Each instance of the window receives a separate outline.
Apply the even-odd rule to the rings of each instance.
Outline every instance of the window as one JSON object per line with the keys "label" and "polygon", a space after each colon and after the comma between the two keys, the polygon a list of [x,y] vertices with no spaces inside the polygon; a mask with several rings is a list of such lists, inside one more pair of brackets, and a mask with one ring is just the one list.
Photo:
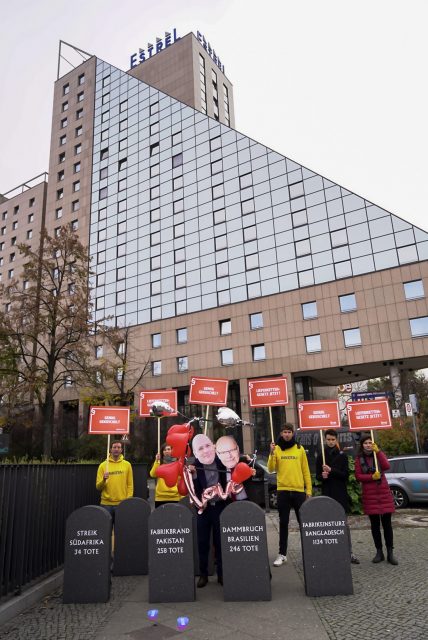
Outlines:
{"label": "window", "polygon": [[160,171],[160,167],[159,163],[155,164],[154,163],[151,167],[150,165],[150,177],[153,177],[159,175]]}
{"label": "window", "polygon": [[60,137],[59,142],[60,146],[61,146],[65,145],[67,141],[67,137],[66,134],[65,134]]}
{"label": "window", "polygon": [[82,149],[82,145],[80,143],[76,145],[75,144],[74,151],[75,155],[77,155],[81,153]]}
{"label": "window", "polygon": [[250,314],[249,319],[250,317],[250,328],[253,330],[263,328],[263,317],[262,313],[252,313],[254,314]]}
{"label": "window", "polygon": [[307,353],[321,352],[321,339],[319,334],[316,335],[307,336],[305,337],[306,349]]}
{"label": "window", "polygon": [[248,173],[243,175],[239,177],[240,184],[240,188],[243,189],[247,187],[252,186],[253,183],[252,178],[252,173]]}
{"label": "window", "polygon": [[255,361],[265,360],[266,359],[265,346],[264,344],[261,344],[257,345],[252,345],[251,350],[252,348],[252,360]]}
{"label": "window", "polygon": [[220,350],[221,358],[221,364],[224,366],[233,365],[233,350],[231,349]]}
{"label": "window", "polygon": [[222,320],[219,322],[220,334],[221,335],[228,335],[232,333],[232,326],[231,321],[232,320],[228,319],[226,320]]}
{"label": "window", "polygon": [[28,223],[32,223],[34,220],[34,214],[32,213],[28,215]]}
{"label": "window", "polygon": [[178,249],[174,251],[174,261],[175,263],[179,263],[185,261],[185,250],[183,247],[182,249]]}
{"label": "window", "polygon": [[245,258],[246,270],[251,270],[259,267],[259,254],[250,254],[252,255],[247,255]]}
{"label": "window", "polygon": [[14,262],[16,257],[16,255],[14,252],[10,254],[9,258],[9,262]]}
{"label": "window", "polygon": [[119,290],[116,294],[116,303],[117,305],[124,304],[126,301],[126,291],[124,290],[120,291]]}
{"label": "window", "polygon": [[123,119],[125,120],[120,121],[119,126],[119,131],[121,132],[127,129],[128,124],[127,123],[127,119]]}
{"label": "window", "polygon": [[64,101],[66,102],[62,103],[61,111],[64,112],[68,111],[69,105],[68,101]]}
{"label": "window", "polygon": [[56,227],[54,230],[54,237],[58,238],[60,236],[61,232],[61,227]]}
{"label": "window", "polygon": [[121,113],[127,110],[128,107],[127,100],[125,100],[121,102],[119,106],[119,112]]}
{"label": "window", "polygon": [[74,164],[73,169],[74,173],[76,173],[80,172],[81,168],[81,164],[82,163],[78,162]]}
{"label": "window", "polygon": [[157,348],[161,347],[161,333],[155,333],[151,335],[151,338],[152,348]]}
{"label": "window", "polygon": [[77,94],[77,102],[82,102],[84,98],[84,92],[82,91]]}
{"label": "window", "polygon": [[79,200],[76,200],[72,202],[72,209],[71,207],[72,212],[75,212],[79,210],[80,208],[80,204]]}
{"label": "window", "polygon": [[60,219],[62,217],[63,213],[63,209],[64,208],[60,207],[56,209],[55,213],[55,217],[56,219]]}
{"label": "window", "polygon": [[72,221],[71,222],[70,224],[72,231],[77,231],[78,229],[79,224],[77,219]]}
{"label": "window", "polygon": [[59,164],[64,162],[66,157],[66,156],[65,152],[61,152],[58,157],[58,162]]}
{"label": "window", "polygon": [[104,77],[102,81],[102,87],[104,88],[110,84],[110,75],[108,75]]}
{"label": "window", "polygon": [[181,131],[173,134],[172,135],[172,146],[174,146],[182,142],[182,135]]}
{"label": "window", "polygon": [[180,344],[187,343],[188,337],[187,328],[180,328],[176,330],[176,339],[178,344]]}
{"label": "window", "polygon": [[126,232],[126,221],[123,221],[117,224],[117,234],[119,235]]}
{"label": "window", "polygon": [[159,186],[155,186],[150,188],[150,200],[152,200],[158,198],[159,198],[160,192],[160,188]]}
{"label": "window", "polygon": [[70,375],[66,375],[64,379],[64,387],[67,388],[72,387],[73,385],[73,380],[71,376]]}
{"label": "window", "polygon": [[153,135],[159,133],[159,122],[156,122],[150,125],[150,131],[149,129],[150,135]]}
{"label": "window", "polygon": [[220,148],[221,146],[221,136],[217,136],[217,137],[210,139],[210,151],[213,151]]}
{"label": "window", "polygon": [[106,187],[104,187],[99,190],[99,200],[107,198],[108,190],[108,188]]}
{"label": "window", "polygon": [[99,179],[102,180],[108,177],[108,167],[104,167],[100,169],[99,175]]}
{"label": "window", "polygon": [[422,280],[417,280],[404,283],[404,291],[406,300],[418,299],[424,297],[424,289]]}
{"label": "window", "polygon": [[83,116],[83,108],[76,110],[76,119],[81,119]]}
{"label": "window", "polygon": [[16,245],[16,240],[17,242],[16,236],[15,236],[11,238],[11,245],[14,246]]}
{"label": "window", "polygon": [[104,206],[103,208],[99,209],[98,214],[98,219],[99,221],[105,219],[107,215],[107,210]]}
{"label": "window", "polygon": [[183,155],[184,154],[180,153],[175,155],[172,157],[172,168],[175,168],[179,166],[183,165]]}
{"label": "window", "polygon": [[57,190],[57,200],[62,199],[64,194],[63,190],[62,188]]}
{"label": "window", "polygon": [[68,122],[68,121],[67,117],[66,117],[61,120],[60,125],[61,128],[65,128],[67,126]]}
{"label": "window", "polygon": [[83,128],[84,127],[80,126],[75,129],[75,137],[80,137],[78,136],[82,135],[83,129]]}
{"label": "window", "polygon": [[412,337],[420,337],[428,335],[428,317],[422,317],[418,318],[410,319],[410,325],[411,333]]}
{"label": "window", "polygon": [[63,85],[63,92],[62,90],[63,95],[67,95],[69,92],[70,88],[69,83],[67,83]]}
{"label": "window", "polygon": [[179,274],[175,276],[175,289],[185,288],[184,287],[186,286],[186,275],[184,274]]}
{"label": "window", "polygon": [[352,347],[359,346],[363,343],[361,341],[360,328],[352,328],[354,329],[343,330],[343,334],[345,347]]}
{"label": "window", "polygon": [[177,371],[179,372],[183,372],[188,371],[188,357],[186,356],[182,356],[177,358]]}
{"label": "window", "polygon": [[57,181],[62,181],[64,180],[64,176],[65,174],[64,170],[62,170],[57,173]]}
{"label": "window", "polygon": [[154,114],[159,112],[159,102],[156,102],[150,105],[150,115],[154,115]]}
{"label": "window", "polygon": [[14,221],[12,227],[13,230],[16,230],[18,227],[18,221]]}
{"label": "window", "polygon": [[100,151],[100,161],[101,161],[108,158],[109,152],[108,148],[105,148]]}
{"label": "window", "polygon": [[103,356],[103,346],[101,345],[97,345],[95,348],[95,358],[98,359],[102,358]]}
{"label": "window", "polygon": [[123,243],[117,246],[117,257],[120,257],[126,255],[126,243]]}
{"label": "window", "polygon": [[14,270],[13,268],[8,270],[8,278],[10,279],[14,277]]}
{"label": "window", "polygon": [[155,376],[161,375],[162,371],[162,365],[161,361],[153,361],[152,364],[152,375]]}
{"label": "window", "polygon": [[[422,473],[426,474],[428,470],[428,458],[414,458],[413,459],[409,458],[403,460],[405,471],[407,473]],[[415,489],[416,491],[416,486]]]}
{"label": "window", "polygon": [[178,176],[174,178],[173,179],[173,190],[175,190],[179,189],[183,187],[183,176]]}
{"label": "window", "polygon": [[6,226],[5,226],[1,228],[1,235],[6,235]]}
{"label": "window", "polygon": [[19,212],[19,205],[18,205],[14,207],[14,210],[13,215],[17,215]]}
{"label": "window", "polygon": [[150,157],[152,157],[155,155],[159,154],[159,143],[157,142],[155,143],[150,145]]}
{"label": "window", "polygon": [[127,158],[123,158],[119,160],[118,166],[118,170],[120,171],[126,168],[127,164]]}
{"label": "window", "polygon": [[80,86],[84,84],[85,80],[85,75],[84,73],[78,76],[78,85]]}
{"label": "window", "polygon": [[31,198],[30,198],[29,202],[29,206],[30,208],[34,206],[35,204],[35,198],[33,197]]}
{"label": "window", "polygon": [[317,305],[316,301],[305,303],[301,304],[302,310],[303,319],[307,319],[316,318],[318,317],[317,310]]}
{"label": "window", "polygon": [[31,230],[28,230],[26,235],[27,239],[32,239],[33,235],[33,230],[29,229]]}
{"label": "window", "polygon": [[351,312],[357,310],[356,297],[354,293],[351,294],[343,295],[344,296],[339,296],[339,299],[340,309],[342,313]]}
{"label": "window", "polygon": [[80,191],[80,181],[77,181],[73,183],[73,192],[77,192]]}
{"label": "window", "polygon": [[252,199],[241,202],[241,207],[242,215],[246,215],[250,213],[254,212],[254,201],[255,200]]}
{"label": "window", "polygon": [[8,211],[2,213],[2,220],[6,220],[7,218],[7,212]]}

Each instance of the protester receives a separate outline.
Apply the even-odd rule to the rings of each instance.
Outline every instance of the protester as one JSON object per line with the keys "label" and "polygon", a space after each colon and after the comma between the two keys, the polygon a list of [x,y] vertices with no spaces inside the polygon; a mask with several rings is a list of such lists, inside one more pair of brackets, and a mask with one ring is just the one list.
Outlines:
{"label": "protester", "polygon": [[[223,585],[220,526],[220,516],[223,510],[231,501],[230,499],[224,500],[216,496],[207,503],[203,511],[197,515],[197,528],[200,574],[196,587],[203,588],[208,582],[208,561],[210,549],[210,538],[212,533],[216,559],[217,573],[217,581]],[[227,483],[226,468],[216,455],[215,447],[211,440],[205,434],[197,434],[192,441],[192,449],[195,457],[194,470],[194,486],[196,495],[200,500],[204,490],[219,483],[224,491]]]}
{"label": "protester", "polygon": [[97,490],[101,492],[101,506],[107,510],[111,515],[114,523],[115,511],[116,507],[124,500],[133,496],[133,475],[132,468],[129,462],[124,459],[122,453],[122,443],[119,441],[114,441],[111,446],[109,458],[100,464],[97,471],[96,486]]}
{"label": "protester", "polygon": [[172,452],[172,447],[165,443],[161,447],[160,453],[156,454],[155,460],[150,472],[150,476],[153,478],[157,478],[156,482],[155,497],[155,508],[168,503],[177,503],[183,496],[180,494],[176,484],[172,487],[168,487],[163,478],[156,476],[156,469],[162,464],[172,463],[173,459],[171,456]]}
{"label": "protester", "polygon": [[303,447],[296,443],[293,424],[286,423],[280,432],[280,436],[277,442],[270,445],[271,450],[268,462],[268,468],[269,472],[277,471],[277,489],[278,509],[280,525],[279,546],[279,553],[272,565],[279,567],[287,561],[288,531],[290,511],[292,507],[300,524],[299,511],[301,506],[312,493],[312,483],[306,453]]}
{"label": "protester", "polygon": [[[372,560],[373,563],[379,563],[385,559],[382,546],[381,525],[382,524],[387,554],[387,561],[393,565],[399,564],[393,553],[393,533],[391,515],[395,511],[393,499],[388,483],[384,474],[390,467],[389,463],[385,455],[373,441],[369,433],[360,437],[360,450],[355,462],[355,477],[362,485],[362,501],[364,513],[370,518],[372,536],[376,547],[376,554]],[[379,470],[376,469],[374,453],[377,457]]]}
{"label": "protester", "polygon": [[[329,429],[325,431],[325,442],[326,446],[324,450],[325,458],[325,464],[323,464],[323,459],[320,454],[316,460],[316,479],[321,482],[322,494],[335,500],[342,506],[346,514],[349,510],[349,498],[347,490],[347,484],[349,473],[349,469],[348,458],[344,451],[340,450],[338,442],[337,433],[334,429]],[[356,564],[360,564],[358,559],[353,553],[349,526],[347,522],[347,527],[349,538],[351,553],[351,563]]]}
{"label": "protester", "polygon": [[[227,482],[232,478],[232,471],[240,461],[247,464],[251,460],[250,456],[245,455],[241,456],[238,444],[234,438],[226,435],[227,436],[221,436],[216,442],[215,447],[217,455],[222,463],[227,469],[226,474]],[[252,476],[243,483],[244,488],[238,494],[233,494],[232,499],[237,501],[249,499],[248,497],[246,489],[254,476],[256,476],[256,471],[252,466]],[[260,471],[263,475],[263,470]]]}

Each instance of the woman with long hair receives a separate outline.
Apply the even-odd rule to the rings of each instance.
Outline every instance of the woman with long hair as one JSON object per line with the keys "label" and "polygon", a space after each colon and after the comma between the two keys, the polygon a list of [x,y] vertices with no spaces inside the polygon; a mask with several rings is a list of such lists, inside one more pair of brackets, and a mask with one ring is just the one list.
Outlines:
{"label": "woman with long hair", "polygon": [[[376,554],[372,560],[373,563],[379,563],[385,559],[382,543],[381,529],[382,525],[387,555],[387,561],[393,565],[399,565],[393,553],[393,532],[391,518],[392,514],[395,510],[393,499],[385,474],[390,467],[388,460],[384,454],[373,440],[370,434],[363,434],[360,439],[360,446],[358,455],[355,461],[355,477],[362,485],[362,502],[364,513],[370,517],[371,530],[376,549]],[[375,455],[377,456],[378,470],[376,468]]]}
{"label": "woman with long hair", "polygon": [[174,460],[171,456],[172,452],[172,447],[164,442],[161,447],[160,453],[157,452],[154,463],[150,471],[150,475],[152,478],[156,478],[155,503],[155,508],[168,503],[174,503],[180,501],[183,496],[179,492],[177,486],[169,487],[166,484],[163,478],[156,476],[156,469],[162,464],[166,464],[171,462]]}

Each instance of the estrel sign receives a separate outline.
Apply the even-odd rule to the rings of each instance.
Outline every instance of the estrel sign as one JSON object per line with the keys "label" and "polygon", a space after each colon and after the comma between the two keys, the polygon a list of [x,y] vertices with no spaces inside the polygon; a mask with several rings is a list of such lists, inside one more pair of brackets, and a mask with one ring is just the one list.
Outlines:
{"label": "estrel sign", "polygon": [[139,415],[143,417],[152,417],[151,410],[152,405],[157,402],[163,402],[169,405],[173,411],[167,415],[173,416],[177,415],[177,390],[158,390],[146,391],[140,391],[139,400]]}
{"label": "estrel sign", "polygon": [[302,430],[318,429],[339,429],[341,425],[339,407],[338,401],[332,400],[330,401],[303,401],[298,403],[299,425]]}
{"label": "estrel sign", "polygon": [[388,400],[377,400],[373,401],[348,402],[346,405],[349,427],[350,431],[368,430],[375,429],[387,429],[392,428],[392,424],[389,407]]}
{"label": "estrel sign", "polygon": [[101,407],[90,407],[89,416],[89,424],[88,433],[101,435],[108,434],[125,434],[129,433],[130,407],[120,407],[116,406],[110,407],[103,406]]}
{"label": "estrel sign", "polygon": [[189,404],[199,404],[206,405],[223,406],[227,404],[228,380],[224,379],[214,379],[202,377],[192,377],[190,383],[190,387]]}
{"label": "estrel sign", "polygon": [[204,35],[197,31],[197,38],[214,62],[223,73],[224,75],[225,70],[224,66],[215,51],[211,46],[209,42],[206,40]]}
{"label": "estrel sign", "polygon": [[148,43],[146,49],[140,48],[138,52],[134,53],[130,56],[130,67],[131,69],[142,63],[156,54],[165,49],[181,38],[177,35],[177,31],[174,27],[171,33],[166,31],[163,39],[156,36],[156,45]]}
{"label": "estrel sign", "polygon": [[249,380],[248,384],[249,402],[251,407],[264,407],[282,405],[288,404],[288,398],[287,379],[284,377],[277,377],[277,378]]}

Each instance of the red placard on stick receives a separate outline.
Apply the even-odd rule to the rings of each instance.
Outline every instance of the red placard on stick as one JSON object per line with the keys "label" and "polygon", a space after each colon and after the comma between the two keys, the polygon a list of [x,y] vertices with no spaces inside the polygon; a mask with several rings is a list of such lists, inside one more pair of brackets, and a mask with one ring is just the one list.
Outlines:
{"label": "red placard on stick", "polygon": [[202,377],[192,377],[190,383],[190,389],[189,404],[198,404],[205,405],[224,406],[227,404],[228,384],[228,380],[224,379],[214,379]]}
{"label": "red placard on stick", "polygon": [[392,428],[388,399],[380,400],[350,402],[346,403],[347,416],[348,416],[349,429],[352,431],[383,429],[387,429]]}
{"label": "red placard on stick", "polygon": [[288,404],[288,398],[287,379],[284,377],[254,379],[248,381],[249,402],[251,407],[263,407],[280,405],[284,405]]}
{"label": "red placard on stick", "polygon": [[337,429],[341,427],[339,404],[337,400],[326,400],[324,401],[304,401],[298,402],[299,427],[303,430],[316,430],[333,428]]}
{"label": "red placard on stick", "polygon": [[166,415],[175,416],[177,415],[177,390],[168,389],[170,390],[145,390],[140,392],[139,397],[139,415],[142,417],[151,417],[151,408],[152,404],[161,401],[166,403],[174,410]]}
{"label": "red placard on stick", "polygon": [[130,408],[114,406],[112,407],[104,406],[98,407],[94,406],[90,407],[89,416],[89,424],[88,433],[101,435],[110,434],[129,434],[130,412]]}

